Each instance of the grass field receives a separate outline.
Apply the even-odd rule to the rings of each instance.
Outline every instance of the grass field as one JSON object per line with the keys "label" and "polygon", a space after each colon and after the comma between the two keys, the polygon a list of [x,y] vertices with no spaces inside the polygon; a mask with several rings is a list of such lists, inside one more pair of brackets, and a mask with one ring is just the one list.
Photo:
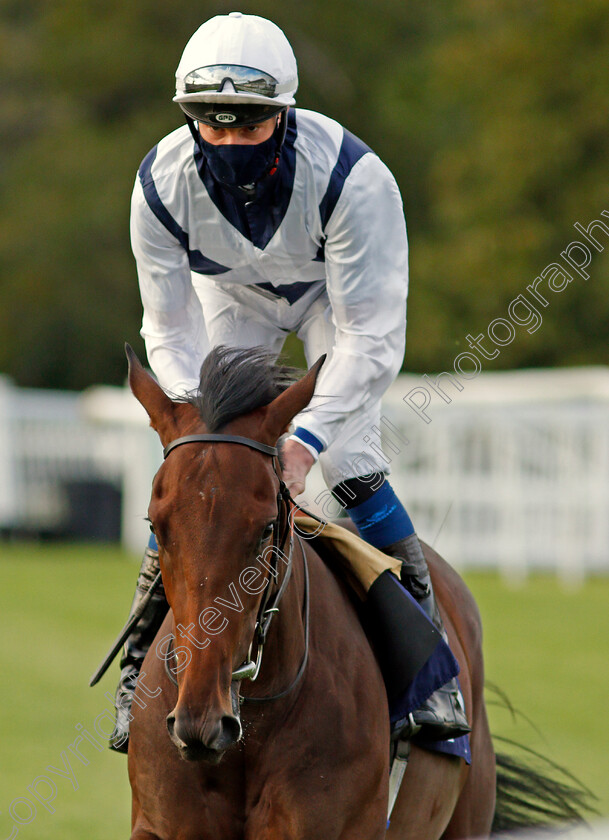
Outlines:
{"label": "grass field", "polygon": [[[95,736],[95,724],[106,733],[111,728],[111,704],[104,693],[114,693],[117,665],[95,689],[89,689],[87,680],[125,620],[138,564],[112,547],[0,545],[0,598],[2,691],[0,735],[0,837],[43,840],[105,840],[129,837],[129,791],[125,758],[85,742],[75,743],[81,758],[69,749],[83,728]],[[599,812],[609,816],[609,719],[606,713],[609,688],[609,579],[594,579],[578,590],[566,591],[553,578],[534,578],[521,589],[509,589],[493,574],[467,574],[467,581],[478,601],[484,621],[487,680],[498,685],[535,726],[521,719],[514,724],[507,713],[491,705],[492,730],[524,742],[570,770],[597,795]],[[54,790],[45,779],[53,779]]]}

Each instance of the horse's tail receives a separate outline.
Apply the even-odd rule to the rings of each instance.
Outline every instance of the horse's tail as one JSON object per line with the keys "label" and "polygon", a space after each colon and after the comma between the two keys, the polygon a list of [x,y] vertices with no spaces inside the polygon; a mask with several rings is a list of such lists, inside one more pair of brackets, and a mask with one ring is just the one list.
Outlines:
{"label": "horse's tail", "polygon": [[[508,738],[494,735],[493,740],[510,748],[510,753],[495,751],[496,767],[496,805],[491,831],[491,835],[527,828],[548,828],[559,825],[565,826],[586,825],[585,815],[591,816],[598,813],[592,804],[596,797],[568,771],[534,750]],[[487,683],[485,687],[496,699],[487,701],[487,705],[494,705],[509,712],[513,721],[520,717],[540,734],[533,723],[523,714],[514,708],[506,694],[495,684]]]}
{"label": "horse's tail", "polygon": [[595,796],[571,774],[563,768],[532,750],[507,739],[494,737],[526,753],[526,758],[519,758],[503,753],[496,753],[497,780],[496,791],[496,807],[491,831],[493,835],[503,832],[526,828],[540,828],[560,825],[564,826],[586,825],[585,816],[597,813],[591,804]]}

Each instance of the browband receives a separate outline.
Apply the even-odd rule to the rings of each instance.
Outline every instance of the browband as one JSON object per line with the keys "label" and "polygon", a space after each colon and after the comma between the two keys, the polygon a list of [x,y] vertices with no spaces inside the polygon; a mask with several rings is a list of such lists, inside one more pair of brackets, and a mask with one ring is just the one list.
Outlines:
{"label": "browband", "polygon": [[200,442],[219,442],[240,444],[259,451],[267,455],[274,457],[278,456],[278,451],[276,447],[269,446],[260,442],[245,437],[239,436],[220,434],[196,434],[178,438],[170,443],[164,448],[163,453],[165,459],[173,449],[184,444]]}

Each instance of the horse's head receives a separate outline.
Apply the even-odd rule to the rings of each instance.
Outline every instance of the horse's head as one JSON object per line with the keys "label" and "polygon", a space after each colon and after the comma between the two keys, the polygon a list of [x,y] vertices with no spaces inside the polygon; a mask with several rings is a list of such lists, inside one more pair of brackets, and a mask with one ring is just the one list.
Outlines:
{"label": "horse's head", "polygon": [[[166,720],[170,736],[184,758],[217,761],[242,735],[234,672],[247,660],[254,634],[258,612],[267,587],[275,584],[266,558],[281,515],[276,458],[252,447],[226,442],[197,441],[173,448],[155,477],[148,515],[158,543],[163,582],[174,617],[177,664],[178,701]],[[280,370],[269,363],[269,357],[260,352],[212,351],[202,369],[201,394],[188,401],[172,401],[140,364],[131,348],[127,348],[130,389],[145,409],[164,447],[185,435],[217,433],[238,435],[274,448],[294,416],[311,401],[322,358],[303,378],[287,387]]]}

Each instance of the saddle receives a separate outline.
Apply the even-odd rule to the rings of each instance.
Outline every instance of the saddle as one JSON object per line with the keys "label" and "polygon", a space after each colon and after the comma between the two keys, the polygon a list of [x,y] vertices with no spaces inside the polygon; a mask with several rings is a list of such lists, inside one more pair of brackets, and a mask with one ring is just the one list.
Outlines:
{"label": "saddle", "polygon": [[333,523],[323,523],[308,516],[296,516],[294,522],[296,532],[312,545],[325,562],[343,578],[354,595],[363,627],[375,652],[386,688],[392,722],[406,717],[422,705],[431,694],[458,673],[459,667],[452,653],[439,632],[415,600],[400,583],[401,561],[383,553],[340,525]]}
{"label": "saddle", "polygon": [[312,543],[324,558],[330,556],[341,568],[346,580],[360,600],[365,601],[370,588],[382,573],[389,570],[399,579],[401,566],[401,561],[383,553],[346,528],[336,523],[317,520],[303,514],[294,518],[295,529],[303,539]]}

